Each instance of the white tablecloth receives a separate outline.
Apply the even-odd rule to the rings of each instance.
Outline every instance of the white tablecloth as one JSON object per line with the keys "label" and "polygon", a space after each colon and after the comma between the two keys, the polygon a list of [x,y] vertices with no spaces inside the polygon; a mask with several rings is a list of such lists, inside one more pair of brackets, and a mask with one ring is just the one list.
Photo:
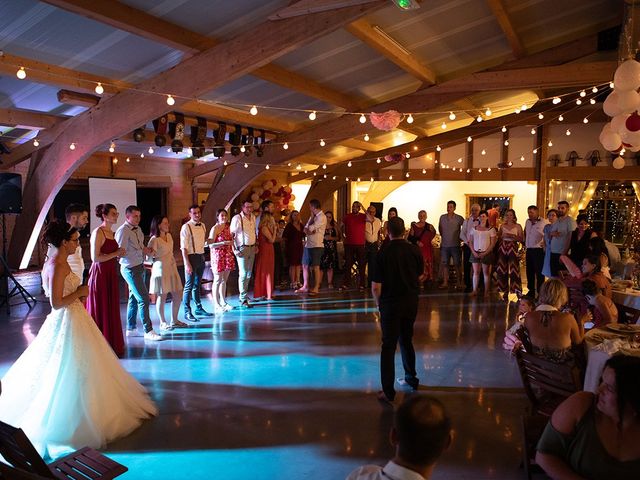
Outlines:
{"label": "white tablecloth", "polygon": [[621,305],[639,310],[640,310],[640,291],[635,290],[628,288],[625,290],[620,290],[612,289],[612,299],[615,304]]}
{"label": "white tablecloth", "polygon": [[[612,331],[604,327],[589,331],[585,336],[588,357],[583,390],[595,393],[600,383],[600,378],[606,362],[612,355],[617,354],[631,355],[640,357],[640,348],[632,348],[627,342],[632,339],[632,335],[622,335]],[[625,346],[618,348],[620,342]]]}

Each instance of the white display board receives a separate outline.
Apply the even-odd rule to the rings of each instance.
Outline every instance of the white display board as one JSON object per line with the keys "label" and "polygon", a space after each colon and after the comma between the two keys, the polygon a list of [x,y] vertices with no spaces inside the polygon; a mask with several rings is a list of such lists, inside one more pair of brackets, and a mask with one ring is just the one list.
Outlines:
{"label": "white display board", "polygon": [[125,222],[125,211],[128,206],[137,204],[137,196],[136,189],[137,183],[135,179],[121,179],[98,177],[89,177],[90,218],[91,232],[101,224],[101,220],[96,217],[94,212],[97,205],[107,203],[115,205],[119,213],[118,223],[113,228],[114,231]]}

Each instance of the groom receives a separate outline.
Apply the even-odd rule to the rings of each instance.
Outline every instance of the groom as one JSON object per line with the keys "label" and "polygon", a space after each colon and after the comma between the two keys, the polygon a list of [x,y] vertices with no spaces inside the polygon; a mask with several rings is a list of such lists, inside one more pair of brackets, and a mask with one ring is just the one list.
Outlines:
{"label": "groom", "polygon": [[[76,203],[72,203],[65,208],[65,220],[69,225],[79,231],[81,231],[88,224],[88,208],[84,205]],[[85,283],[83,281],[85,266],[82,254],[82,247],[78,244],[75,252],[68,256],[67,260],[72,272],[79,277],[82,283]],[[51,258],[53,251],[53,245],[48,245],[47,258]]]}

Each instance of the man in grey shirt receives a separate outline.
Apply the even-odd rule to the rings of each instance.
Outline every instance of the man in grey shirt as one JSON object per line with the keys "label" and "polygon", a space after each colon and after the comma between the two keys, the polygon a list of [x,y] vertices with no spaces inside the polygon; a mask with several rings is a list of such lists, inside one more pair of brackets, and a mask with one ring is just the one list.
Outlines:
{"label": "man in grey shirt", "polygon": [[443,280],[440,288],[448,288],[449,274],[449,265],[452,259],[457,281],[456,282],[458,288],[462,287],[461,271],[460,267],[461,259],[460,238],[461,228],[464,222],[463,217],[455,213],[456,205],[455,201],[451,200],[447,202],[447,213],[442,215],[439,220],[438,228],[441,238],[440,257],[441,269],[440,269]]}
{"label": "man in grey shirt", "polygon": [[127,310],[127,337],[139,336],[136,325],[136,317],[139,312],[145,332],[143,337],[147,340],[158,341],[163,338],[154,331],[149,314],[149,294],[144,279],[144,255],[154,255],[154,251],[144,245],[144,236],[139,225],[141,217],[140,209],[134,205],[130,205],[125,210],[126,222],[118,228],[115,234],[115,239],[121,247],[125,248],[126,254],[119,259],[122,275],[129,287],[129,296]]}
{"label": "man in grey shirt", "polygon": [[558,220],[551,226],[550,259],[550,268],[552,277],[557,277],[559,274],[559,270],[563,268],[560,259],[560,255],[566,255],[569,250],[572,232],[577,228],[576,221],[568,215],[569,209],[569,203],[563,200],[557,203]]}

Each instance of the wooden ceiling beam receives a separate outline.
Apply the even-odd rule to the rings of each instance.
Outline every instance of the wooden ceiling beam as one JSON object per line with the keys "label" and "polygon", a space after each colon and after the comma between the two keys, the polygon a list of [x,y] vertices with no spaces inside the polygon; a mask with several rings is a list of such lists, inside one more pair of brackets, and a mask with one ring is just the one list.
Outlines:
{"label": "wooden ceiling beam", "polygon": [[[177,66],[139,84],[136,90],[128,90],[101,101],[99,105],[64,122],[64,128],[57,132],[56,142],[50,145],[26,182],[24,189],[24,214],[18,218],[9,250],[11,265],[26,265],[36,244],[43,223],[56,195],[74,170],[97,148],[112,139],[117,138],[136,127],[173,110],[166,102],[158,101],[158,95],[150,92],[172,92],[175,96],[176,111],[191,98],[199,96],[246,74],[253,68],[267,64],[287,53],[325,36],[351,22],[386,5],[386,1],[380,0],[374,3],[274,22],[266,21],[254,27],[250,36],[239,35],[182,62]],[[75,150],[69,150],[68,144],[82,140]],[[233,62],[219,63],[219,58],[234,58]],[[260,48],[255,48],[255,38],[261,38]],[[250,182],[252,178],[245,173],[243,181]],[[233,188],[238,189],[238,183]]]}
{"label": "wooden ceiling beam", "polygon": [[346,30],[408,73],[427,85],[432,85],[436,83],[436,74],[426,66],[420,63],[406,48],[402,46],[380,27],[370,24],[366,19],[360,19],[346,26]]}
{"label": "wooden ceiling beam", "polygon": [[515,58],[520,58],[524,56],[526,52],[523,44],[516,31],[503,3],[503,0],[485,0],[493,13],[511,48]]}
{"label": "wooden ceiling beam", "polygon": [[269,16],[269,20],[279,20],[296,16],[305,15],[347,7],[369,3],[370,3],[376,0],[299,0],[297,1],[291,2],[292,4],[284,8]]}
{"label": "wooden ceiling beam", "polygon": [[[189,56],[207,50],[218,44],[217,40],[179,26],[115,0],[43,0],[57,7],[156,42],[184,52]],[[257,68],[250,73],[262,79],[339,107],[357,111],[364,103],[365,99],[356,99],[304,76],[274,64],[269,64]],[[380,0],[368,0],[360,3],[374,3]]]}
{"label": "wooden ceiling beam", "polygon": [[21,109],[14,109],[0,108],[0,124],[26,128],[34,130],[49,129],[67,119],[69,117],[56,115]]}

